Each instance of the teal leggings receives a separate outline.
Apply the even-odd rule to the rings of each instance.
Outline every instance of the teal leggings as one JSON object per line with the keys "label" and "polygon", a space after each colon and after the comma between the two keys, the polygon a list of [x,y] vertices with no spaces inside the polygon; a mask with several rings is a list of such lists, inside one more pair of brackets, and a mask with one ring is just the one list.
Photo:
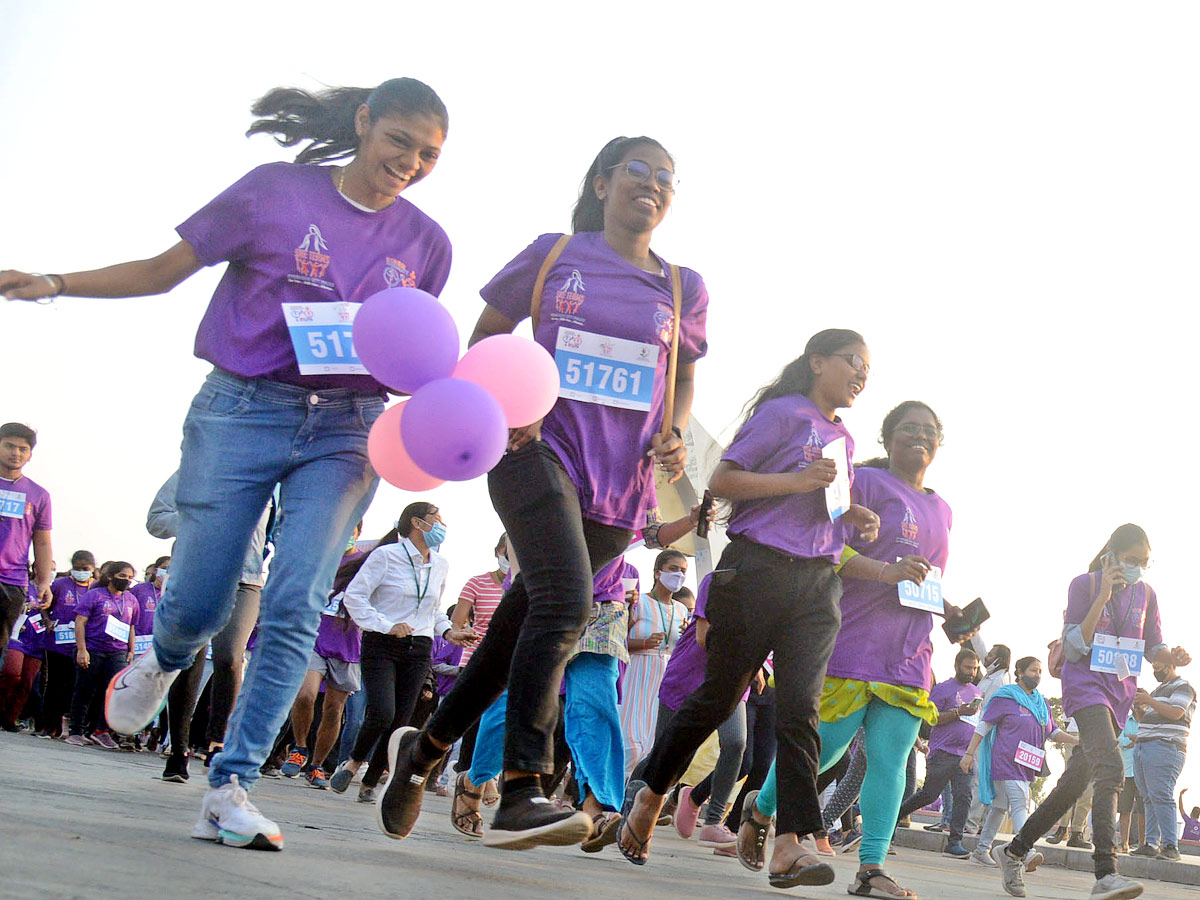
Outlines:
{"label": "teal leggings", "polygon": [[[867,767],[859,802],[863,820],[863,837],[859,852],[860,865],[883,865],[904,796],[906,760],[916,740],[921,720],[910,713],[873,697],[866,707],[837,722],[821,722],[819,728],[822,749],[819,769],[824,771],[837,762],[846,751],[860,726],[865,730]],[[776,772],[774,763],[754,804],[761,814],[775,816],[777,804]]]}

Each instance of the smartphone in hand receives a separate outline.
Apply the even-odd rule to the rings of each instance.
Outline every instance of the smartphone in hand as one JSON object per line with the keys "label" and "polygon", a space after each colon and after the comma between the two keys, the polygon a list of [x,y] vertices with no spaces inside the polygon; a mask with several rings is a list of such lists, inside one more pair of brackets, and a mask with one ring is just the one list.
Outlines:
{"label": "smartphone in hand", "polygon": [[977,598],[963,609],[961,618],[944,622],[942,627],[948,639],[952,642],[958,642],[962,636],[976,629],[991,616],[981,598]]}
{"label": "smartphone in hand", "polygon": [[714,502],[714,498],[710,490],[706,489],[704,492],[702,501],[699,511],[699,517],[696,529],[697,536],[701,538],[707,538],[709,533],[709,518]]}

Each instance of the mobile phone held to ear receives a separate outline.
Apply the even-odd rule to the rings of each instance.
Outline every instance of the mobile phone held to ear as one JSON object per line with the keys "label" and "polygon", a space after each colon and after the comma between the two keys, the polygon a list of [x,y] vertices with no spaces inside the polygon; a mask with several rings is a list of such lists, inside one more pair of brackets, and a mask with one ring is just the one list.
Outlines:
{"label": "mobile phone held to ear", "polygon": [[991,616],[981,598],[977,598],[962,609],[962,618],[944,622],[942,627],[948,639],[952,642],[957,642],[964,635],[977,628]]}
{"label": "mobile phone held to ear", "polygon": [[701,538],[707,538],[709,533],[709,518],[714,502],[714,498],[710,490],[705,489],[699,511],[699,518],[696,529],[697,536]]}

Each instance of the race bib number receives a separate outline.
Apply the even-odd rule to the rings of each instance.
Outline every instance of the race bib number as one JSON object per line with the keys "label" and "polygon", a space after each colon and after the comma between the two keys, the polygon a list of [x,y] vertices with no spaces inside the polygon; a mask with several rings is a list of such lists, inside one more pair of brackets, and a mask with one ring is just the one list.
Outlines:
{"label": "race bib number", "polygon": [[345,302],[330,303],[285,303],[281,304],[301,375],[341,374],[369,374],[355,353],[353,343],[353,322],[362,304]]}
{"label": "race bib number", "polygon": [[28,625],[36,634],[40,634],[44,633],[46,629],[46,625],[40,613],[34,613],[28,617]]}
{"label": "race bib number", "polygon": [[147,635],[145,636],[139,636],[135,637],[135,655],[140,656],[149,650],[153,643],[153,635]]}
{"label": "race bib number", "polygon": [[826,506],[830,520],[835,521],[847,511],[851,503],[848,456],[845,437],[840,437],[822,446],[822,456],[835,462],[838,467],[834,482],[825,489]]}
{"label": "race bib number", "polygon": [[0,490],[0,517],[17,518],[23,518],[25,514],[27,496],[25,492],[9,490]]}
{"label": "race bib number", "polygon": [[1114,674],[1123,680],[1140,674],[1145,646],[1145,640],[1128,637],[1118,637],[1102,634],[1094,634],[1090,665],[1090,669],[1095,672]]}
{"label": "race bib number", "polygon": [[902,606],[940,614],[944,612],[944,604],[941,579],[941,568],[933,566],[920,584],[910,581],[900,581],[897,586],[899,601]]}
{"label": "race bib number", "polygon": [[342,594],[340,593],[331,599],[322,611],[322,615],[337,617],[339,614],[340,605]]}
{"label": "race bib number", "polygon": [[1046,752],[1043,748],[1039,748],[1020,740],[1014,758],[1014,762],[1033,771],[1040,771],[1044,763]]}
{"label": "race bib number", "polygon": [[130,625],[111,615],[107,617],[104,628],[105,633],[119,641],[128,642],[130,630]]}
{"label": "race bib number", "polygon": [[55,645],[73,645],[76,641],[75,627],[73,623],[55,627],[54,632]]}
{"label": "race bib number", "polygon": [[660,348],[656,345],[600,335],[560,326],[555,351],[555,358],[560,380],[559,397],[624,409],[650,411]]}

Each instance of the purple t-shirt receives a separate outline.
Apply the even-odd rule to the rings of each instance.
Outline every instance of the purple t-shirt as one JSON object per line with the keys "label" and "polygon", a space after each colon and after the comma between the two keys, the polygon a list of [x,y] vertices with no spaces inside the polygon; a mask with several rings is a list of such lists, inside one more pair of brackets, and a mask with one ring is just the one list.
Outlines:
{"label": "purple t-shirt", "polygon": [[[696,642],[697,619],[705,619],[711,577],[711,573],[703,578],[697,589],[695,608],[691,619],[681,635],[672,653],[659,688],[659,702],[673,710],[677,710],[683,703],[703,682],[707,661],[707,651]],[[749,695],[749,687],[740,700],[745,701]]]}
{"label": "purple t-shirt", "polygon": [[[921,688],[930,685],[933,617],[930,613],[899,605],[898,586],[844,577],[841,605],[842,623],[827,670],[829,676]],[[933,491],[919,492],[885,469],[859,467],[852,488],[852,500],[876,512],[882,520],[878,540],[869,543],[856,536],[849,538],[850,547],[867,557],[889,563],[905,555],[921,555],[945,571],[952,516],[949,505]]]}
{"label": "purple t-shirt", "polygon": [[[1125,722],[1131,710],[1137,686],[1137,678],[1121,680],[1114,674],[1090,671],[1090,656],[1079,662],[1065,660],[1062,673],[1064,715],[1072,716],[1085,707],[1100,704],[1110,709],[1118,722]],[[1161,621],[1155,591],[1143,581],[1115,593],[1102,613],[1095,633],[1144,639],[1147,649],[1162,643]],[[1101,572],[1078,575],[1070,584],[1064,624],[1081,624],[1099,591]]]}
{"label": "purple t-shirt", "polygon": [[[434,635],[431,657],[431,665],[444,664],[459,666],[462,657],[463,647],[453,644],[440,635]],[[448,675],[436,674],[437,696],[445,696],[454,685],[457,675]]]}
{"label": "purple t-shirt", "polygon": [[336,191],[328,167],[273,162],[253,169],[176,229],[204,265],[229,262],[196,334],[195,355],[244,378],[262,377],[315,389],[344,388],[367,392],[383,391],[382,386],[368,375],[300,375],[281,303],[361,302],[387,287],[416,287],[438,296],[447,280],[451,262],[451,245],[443,229],[403,197],[377,213],[357,209]]}
{"label": "purple t-shirt", "polygon": [[1009,780],[1032,781],[1038,776],[1038,771],[1017,763],[1015,759],[1020,741],[1040,749],[1057,729],[1051,717],[1044,726],[1031,711],[1016,701],[1006,697],[994,697],[989,701],[982,714],[983,721],[995,724],[991,761],[991,776],[993,781]]}
{"label": "purple t-shirt", "polygon": [[154,617],[160,595],[154,583],[150,581],[137,584],[129,591],[138,599],[140,610],[136,625],[136,635],[141,636],[148,636],[153,634]]}
{"label": "purple t-shirt", "polygon": [[[961,757],[966,751],[976,728],[972,723],[958,719],[945,724],[934,726],[931,731],[928,750],[930,755],[939,750]],[[954,677],[936,685],[930,693],[930,699],[940,712],[982,697],[981,692],[977,686],[971,683],[961,684]]]}
{"label": "purple t-shirt", "polygon": [[[822,447],[838,438],[846,438],[846,459],[837,461],[839,469],[845,468],[853,487],[855,474],[852,464],[854,443],[842,420],[829,421],[808,398],[802,395],[791,395],[764,402],[740,429],[722,457],[748,471],[771,474],[800,471],[822,456]],[[805,558],[825,557],[839,563],[844,544],[845,526],[829,521],[824,491],[818,491],[735,502],[728,530],[730,535],[740,535],[793,556]]]}
{"label": "purple t-shirt", "polygon": [[[81,585],[68,575],[54,581],[51,586],[52,603],[48,612],[51,619],[58,625],[74,624],[78,602],[92,589],[92,585]],[[75,656],[76,648],[74,643],[56,645],[52,628],[47,628],[42,637],[42,648],[70,656]]]}
{"label": "purple t-shirt", "polygon": [[327,659],[333,658],[356,664],[361,661],[362,633],[360,629],[345,612],[339,615],[321,615],[314,651],[320,656]]}
{"label": "purple t-shirt", "polygon": [[75,616],[87,616],[85,627],[85,644],[89,652],[125,652],[130,642],[116,639],[105,630],[109,617],[116,618],[127,625],[136,623],[140,608],[137,598],[128,590],[114,596],[106,586],[87,591],[76,603]]}
{"label": "purple t-shirt", "polygon": [[28,583],[28,570],[33,531],[51,531],[51,502],[49,494],[45,489],[24,475],[14,480],[0,478],[0,583],[25,587]]}
{"label": "purple t-shirt", "polygon": [[[646,356],[657,353],[656,371],[649,410],[628,409],[561,397],[542,423],[542,437],[557,453],[578,490],[585,519],[634,530],[646,526],[646,511],[656,506],[652,459],[646,456],[652,436],[661,428],[665,390],[665,378],[673,328],[672,288],[669,274],[646,273],[626,261],[609,246],[600,231],[576,234],[549,271],[542,294],[536,340],[554,356],[560,327],[653,346]],[[510,262],[480,291],[485,302],[516,323],[529,316],[532,291],[538,271],[559,235],[543,234]],[[691,364],[706,354],[705,327],[708,296],[700,275],[682,267],[682,321],[680,325],[679,364]]]}

